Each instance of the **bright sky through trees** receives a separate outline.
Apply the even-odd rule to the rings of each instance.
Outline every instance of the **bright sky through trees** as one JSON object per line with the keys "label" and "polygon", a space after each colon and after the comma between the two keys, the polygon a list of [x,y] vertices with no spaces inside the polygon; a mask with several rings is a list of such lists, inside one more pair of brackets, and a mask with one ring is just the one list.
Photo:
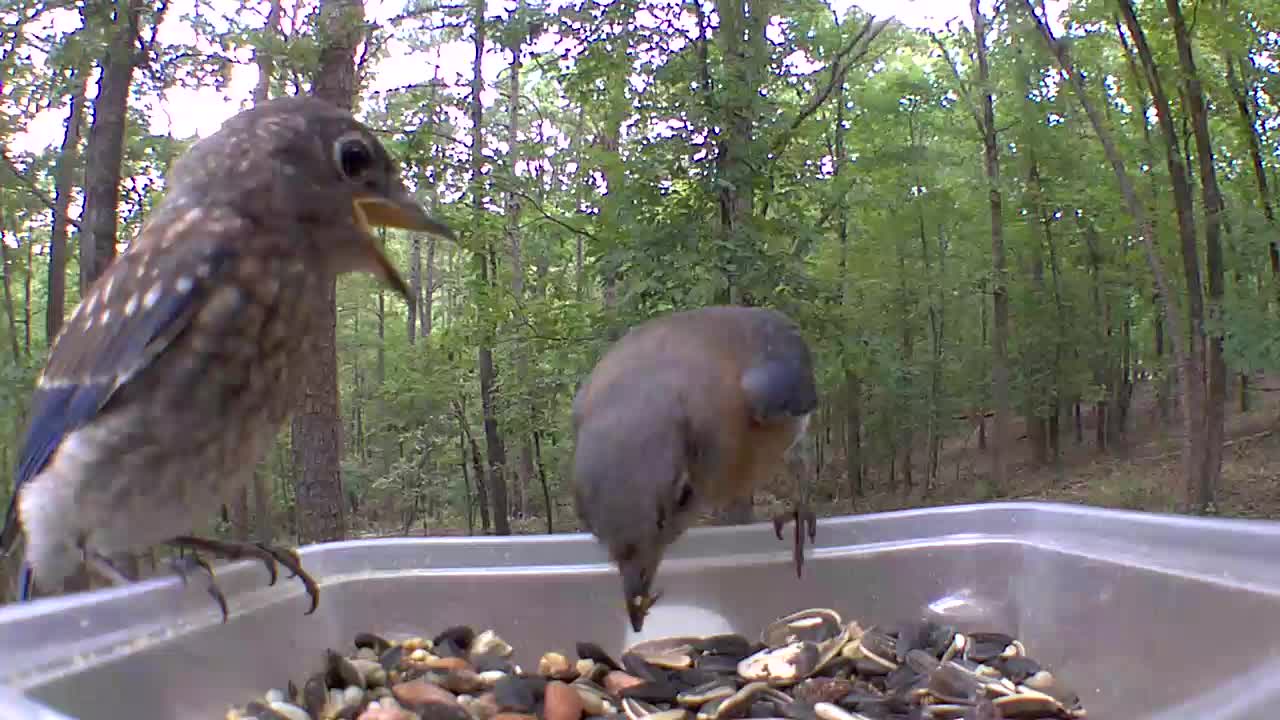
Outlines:
{"label": "bright sky through trees", "polygon": [[[232,51],[242,63],[233,67],[227,92],[208,87],[198,89],[172,88],[161,98],[149,97],[151,132],[171,134],[178,138],[210,134],[227,118],[248,103],[258,75],[247,49]],[[473,49],[466,39],[445,44],[430,52],[410,53],[402,42],[392,41],[389,56],[379,61],[371,75],[368,90],[375,92],[419,82],[439,67],[442,76],[456,75],[460,84],[470,72]],[[968,23],[968,6],[963,0],[835,0],[828,3],[841,16],[853,5],[879,17],[893,16],[910,27],[941,29],[952,18]],[[11,145],[17,151],[35,151],[61,141],[66,108],[46,109],[28,123],[26,132],[16,134]],[[172,0],[159,36],[161,42],[196,42],[195,34],[182,17],[195,12],[196,0]],[[404,11],[405,0],[366,0],[366,13],[369,21],[386,24]],[[75,12],[49,13],[48,23],[65,30],[73,29],[80,20]],[[486,79],[491,82],[505,65],[499,56],[491,56],[486,59]],[[216,11],[236,7],[236,0],[208,0],[200,5]]]}

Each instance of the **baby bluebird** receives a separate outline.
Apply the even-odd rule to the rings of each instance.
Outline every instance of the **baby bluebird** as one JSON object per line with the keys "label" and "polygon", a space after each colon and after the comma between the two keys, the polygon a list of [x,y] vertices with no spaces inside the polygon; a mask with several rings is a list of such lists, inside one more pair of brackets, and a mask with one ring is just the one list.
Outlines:
{"label": "baby bluebird", "polygon": [[[453,237],[448,227],[428,216],[402,184],[396,164],[370,130],[343,110],[313,98],[293,97],[264,102],[235,116],[173,163],[164,196],[132,243],[90,287],[56,339],[31,401],[31,420],[18,460],[15,489],[0,539],[5,554],[24,540],[21,600],[37,589],[56,592],[81,565],[113,585],[132,581],[110,558],[164,544],[236,558],[260,558],[274,581],[277,562],[303,580],[315,610],[319,591],[290,549],[191,537],[196,522],[242,489],[302,395],[303,369],[323,328],[314,301],[339,274],[367,271],[408,298],[407,285],[379,248],[370,226],[395,227]],[[203,560],[176,561],[183,578],[195,565],[209,570]],[[210,573],[210,589],[226,617],[226,604]]]}

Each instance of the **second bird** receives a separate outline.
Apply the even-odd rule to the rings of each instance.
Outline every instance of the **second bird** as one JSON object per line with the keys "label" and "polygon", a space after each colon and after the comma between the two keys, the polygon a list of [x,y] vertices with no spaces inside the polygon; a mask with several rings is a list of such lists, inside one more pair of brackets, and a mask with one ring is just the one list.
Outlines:
{"label": "second bird", "polygon": [[[35,587],[55,592],[81,564],[114,585],[131,581],[112,558],[163,543],[231,557],[259,557],[274,579],[278,562],[305,582],[314,610],[319,592],[291,550],[191,537],[193,525],[244,487],[301,395],[304,369],[318,334],[326,331],[315,301],[339,273],[370,272],[408,298],[408,287],[377,246],[370,224],[450,234],[448,228],[428,217],[403,186],[394,162],[371,132],[348,113],[311,97],[275,99],[236,115],[172,164],[164,197],[133,242],[88,290],[53,346],[32,398],[32,420],[19,459],[14,495],[0,540],[6,552],[25,539],[22,599]],[[226,616],[226,602],[210,577],[210,589]],[[184,574],[195,567],[190,560],[174,567]]]}
{"label": "second bird", "polygon": [[[779,311],[755,307],[716,306],[664,315],[631,329],[601,359],[575,398],[573,409],[575,444],[573,477],[576,508],[582,523],[604,544],[618,567],[632,627],[639,633],[648,610],[657,597],[651,594],[652,582],[666,549],[692,524],[698,513],[747,497],[786,465],[787,453],[803,435],[818,401],[811,352],[795,323]],[[813,540],[816,518],[798,496],[793,510],[773,518],[779,538],[785,521],[795,518],[795,565],[798,574],[802,563],[804,530]]]}

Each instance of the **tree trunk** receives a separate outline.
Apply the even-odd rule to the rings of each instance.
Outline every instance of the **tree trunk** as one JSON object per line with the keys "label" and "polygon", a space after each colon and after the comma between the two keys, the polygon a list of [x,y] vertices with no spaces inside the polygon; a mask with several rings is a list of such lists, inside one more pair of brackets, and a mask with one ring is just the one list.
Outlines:
{"label": "tree trunk", "polygon": [[491,529],[490,506],[488,491],[488,483],[485,478],[482,456],[478,444],[474,438],[468,432],[468,439],[474,476],[476,481],[477,501],[481,518],[481,530],[483,534],[489,534]]}
{"label": "tree trunk", "polygon": [[34,256],[32,239],[28,237],[24,242],[26,256],[23,275],[23,350],[26,361],[30,361],[32,357],[31,347],[32,337],[32,309],[31,300],[32,282],[34,271]]}
{"label": "tree trunk", "polygon": [[406,325],[408,345],[415,345],[418,323],[418,315],[422,294],[422,258],[421,235],[413,232],[411,240],[410,265],[409,280],[411,300],[407,304]]}
{"label": "tree trunk", "polygon": [[[587,281],[585,269],[585,239],[583,233],[574,233],[574,292],[576,300],[581,301],[586,297],[587,287]],[[586,108],[584,104],[579,110],[574,130],[578,138],[587,138],[586,127]],[[579,184],[574,196],[574,201],[580,205],[586,196],[587,184]],[[698,46],[704,45],[705,41],[699,41]],[[700,6],[696,6],[701,17]]]}
{"label": "tree trunk", "polygon": [[139,58],[137,44],[143,0],[128,0],[122,3],[113,3],[114,11],[110,20],[112,25],[104,55],[99,63],[100,74],[86,149],[84,204],[81,225],[80,246],[81,286],[82,294],[114,259],[116,252],[119,196],[127,118],[128,99],[134,71]]}
{"label": "tree trunk", "polygon": [[[933,274],[923,206],[918,204],[918,236],[924,273],[924,281],[928,284],[925,292],[927,299],[927,312],[930,352],[928,363],[929,369],[929,383],[927,393],[926,424],[926,468],[923,492],[927,496],[937,479],[937,462],[936,451],[940,432],[938,411],[940,383],[939,373],[941,352],[939,318],[939,303],[936,302],[935,287],[938,283]],[[916,186],[922,186],[918,177]]]}
{"label": "tree trunk", "polygon": [[[941,408],[943,392],[943,376],[946,321],[946,304],[943,286],[939,283],[936,289],[936,306],[931,309],[930,318],[933,352],[930,386],[930,414],[931,439],[929,447],[929,481],[936,483],[940,468],[940,456],[943,440],[942,415]],[[940,224],[938,230],[938,279],[947,277],[946,263],[949,247],[948,237],[945,228]]]}
{"label": "tree trunk", "polygon": [[[1107,373],[1107,366],[1109,362],[1111,327],[1109,299],[1103,286],[1101,241],[1096,228],[1090,218],[1082,214],[1076,216],[1085,237],[1090,277],[1090,295],[1093,316],[1097,320],[1093,326],[1093,346],[1089,363],[1094,386],[1104,389],[1105,395],[1109,395],[1110,380]],[[1104,454],[1108,449],[1108,435],[1106,431],[1108,420],[1106,399],[1099,399],[1094,402],[1095,422],[1095,440],[1098,451]]]}
{"label": "tree trunk", "polygon": [[1127,452],[1127,436],[1128,420],[1133,392],[1133,377],[1132,338],[1133,319],[1128,306],[1126,304],[1122,326],[1122,343],[1121,362],[1118,368],[1112,398],[1112,411],[1115,416],[1113,444],[1123,452]]}
{"label": "tree trunk", "polygon": [[1074,443],[1078,446],[1083,444],[1083,414],[1081,404],[1079,400],[1073,402],[1073,413]]}
{"label": "tree trunk", "polygon": [[[364,374],[361,367],[359,354],[352,357],[352,395],[350,423],[350,428],[345,437],[354,438],[354,454],[357,461],[364,462],[367,458],[363,428],[365,389]],[[357,337],[359,333],[358,312],[356,312],[353,332]]]}
{"label": "tree trunk", "polygon": [[[271,53],[261,49],[256,49],[253,56],[259,72],[254,92],[254,105],[266,102],[270,95],[270,84],[274,74],[274,61]],[[263,45],[275,39],[279,32],[282,9],[280,0],[272,0],[264,28]]]}
{"label": "tree trunk", "polygon": [[251,537],[251,521],[249,488],[247,485],[238,492],[229,508],[229,520],[232,527],[232,537],[238,541],[248,541]]}
{"label": "tree trunk", "polygon": [[420,333],[423,338],[429,337],[432,331],[433,325],[434,297],[436,287],[435,268],[435,255],[437,247],[437,240],[434,236],[430,236],[427,241],[427,251],[422,288],[422,298],[420,308]]}
{"label": "tree trunk", "polygon": [[48,281],[48,297],[46,309],[46,343],[51,346],[61,329],[65,313],[67,246],[70,207],[80,158],[79,148],[82,135],[89,69],[86,63],[72,67],[68,80],[72,90],[61,150],[55,164],[55,194],[49,252]]}
{"label": "tree trunk", "polygon": [[864,462],[862,457],[861,436],[862,416],[861,418],[862,392],[861,381],[857,374],[849,368],[845,370],[845,399],[847,416],[845,422],[846,446],[846,471],[850,494],[850,510],[855,509],[857,500],[864,495]]}
{"label": "tree trunk", "polygon": [[1225,413],[1228,380],[1224,354],[1224,337],[1221,330],[1225,281],[1222,244],[1221,214],[1223,209],[1223,201],[1218,185],[1212,144],[1204,95],[1195,62],[1192,46],[1178,0],[1166,0],[1166,6],[1172,23],[1181,68],[1182,94],[1184,105],[1189,114],[1197,155],[1205,227],[1207,286],[1207,316],[1205,322],[1212,330],[1206,339],[1207,368],[1205,433],[1203,465],[1195,487],[1188,498],[1198,510],[1204,511],[1212,506],[1220,477],[1225,429]]}
{"label": "tree trunk", "polygon": [[[444,289],[444,315],[448,318],[456,317],[458,289],[455,284],[445,284]],[[446,271],[453,272],[457,264],[455,258],[461,254],[461,250],[456,245],[452,244],[445,248],[445,253],[443,265]],[[424,304],[430,295],[428,289],[424,287]],[[425,306],[422,312],[425,316]],[[424,285],[427,284],[424,278]]]}
{"label": "tree trunk", "polygon": [[[1127,344],[1130,338],[1130,321],[1127,304],[1117,302],[1116,307],[1121,317],[1109,324],[1109,331],[1112,335],[1108,342],[1108,346],[1111,350],[1107,356],[1106,380],[1107,396],[1107,413],[1106,438],[1108,446],[1114,452],[1123,454],[1125,450],[1123,443],[1128,403],[1128,351]],[[1117,323],[1119,327],[1120,340],[1118,346],[1114,338]],[[1107,310],[1111,313],[1111,305]]]}
{"label": "tree trunk", "polygon": [[1048,438],[1050,459],[1057,467],[1061,468],[1061,430],[1060,423],[1062,411],[1062,406],[1059,400],[1055,397],[1048,420]]}
{"label": "tree trunk", "polygon": [[[901,362],[904,367],[911,367],[914,360],[914,332],[910,318],[911,306],[911,298],[907,283],[906,254],[903,241],[899,240],[896,244],[896,248],[899,270],[899,283],[898,294]],[[902,489],[904,497],[912,491],[914,482],[912,462],[912,454],[914,439],[913,427],[915,420],[914,403],[910,402],[911,387],[908,380],[905,401],[899,404],[899,411],[903,413],[896,429],[900,436],[898,445],[901,456],[897,463],[901,466]]]}
{"label": "tree trunk", "polygon": [[[412,299],[407,304],[407,335],[409,344],[414,345],[420,327],[423,338],[430,335],[433,286],[432,266],[434,261],[435,235],[429,235],[427,242],[427,264],[425,282],[423,277],[422,240],[420,233],[413,233],[411,241],[410,270],[410,292]],[[434,201],[435,191],[427,182],[422,190],[429,198],[429,210],[434,210]],[[434,105],[437,95],[434,84],[428,96],[428,102]],[[435,130],[434,121],[429,128]]]}
{"label": "tree trunk", "polygon": [[472,497],[472,488],[468,473],[468,457],[465,428],[460,426],[459,435],[459,464],[464,483],[465,513],[468,536],[474,535],[474,505]]}
{"label": "tree trunk", "polygon": [[992,396],[995,413],[993,425],[994,436],[991,440],[991,482],[993,490],[997,495],[1007,490],[1004,452],[1008,449],[1008,425],[1010,409],[1008,355],[1009,311],[1005,274],[1006,264],[1003,232],[1002,201],[999,156],[987,47],[987,21],[980,10],[978,0],[970,0],[970,8],[974,21],[974,34],[980,92],[980,117],[979,128],[983,137],[984,167],[988,183],[992,257]]}
{"label": "tree trunk", "polygon": [[[629,70],[625,64],[614,63],[604,80],[606,96],[604,100],[606,109],[602,128],[595,136],[595,150],[601,154],[600,166],[606,191],[601,201],[600,221],[608,227],[628,227],[632,221],[629,203],[622,201],[625,166],[620,151],[622,125],[627,118],[631,105],[625,91]],[[601,305],[611,319],[617,306],[619,278],[616,265],[609,263],[600,267]],[[610,322],[605,329],[605,340],[613,342],[622,336],[624,328],[616,322]],[[623,47],[631,40],[629,32],[624,29],[616,38]],[[633,12],[628,4],[623,4],[627,13]]]}
{"label": "tree trunk", "polygon": [[1062,274],[1052,223],[1052,218],[1043,204],[1043,185],[1037,169],[1034,178],[1034,186],[1041,203],[1041,219],[1052,279],[1057,334],[1054,340],[1052,396],[1050,400],[1048,431],[1049,455],[1054,464],[1061,469],[1060,440],[1060,428],[1059,424],[1062,407],[1062,379],[1064,346],[1067,336],[1067,326],[1066,313],[1063,299]]}
{"label": "tree trunk", "polygon": [[[1183,412],[1186,418],[1186,471],[1182,504],[1184,510],[1204,510],[1206,506],[1198,501],[1203,488],[1213,489],[1211,479],[1205,476],[1209,458],[1208,408],[1204,369],[1206,342],[1204,297],[1197,242],[1191,184],[1179,150],[1180,144],[1172,113],[1159,70],[1130,0],[1117,0],[1145,73],[1164,139],[1166,161],[1172,187],[1187,298],[1190,344],[1182,383],[1186,400]],[[1170,333],[1171,340],[1179,333]]]}
{"label": "tree trunk", "polygon": [[[314,299],[313,311],[319,315],[318,335],[314,340],[312,360],[304,375],[305,391],[292,423],[295,466],[301,469],[296,481],[299,543],[340,540],[346,536],[345,496],[340,464],[343,441],[338,389],[338,375],[336,349],[336,286],[331,282]],[[364,6],[362,0],[320,0],[319,64],[312,83],[312,91],[318,97],[340,107],[353,109],[356,92],[355,48],[363,37]]]}
{"label": "tree trunk", "polygon": [[[1123,50],[1133,89],[1126,100],[1134,106],[1134,117],[1145,117],[1149,115],[1150,101],[1146,79],[1133,50],[1125,36],[1123,19],[1117,14],[1114,21],[1117,37]],[[1160,374],[1161,378],[1156,387],[1157,404],[1159,411],[1161,424],[1167,424],[1171,411],[1172,394],[1174,372]],[[1156,337],[1157,357],[1160,361],[1161,366],[1165,366],[1165,354],[1163,350],[1163,334],[1167,327],[1163,301],[1158,290],[1152,300],[1156,314]],[[1143,163],[1152,168],[1157,164],[1148,122],[1140,123],[1143,137],[1141,157]],[[1152,198],[1158,197],[1163,190],[1162,182],[1157,173],[1149,172]],[[1155,236],[1158,223],[1154,218],[1149,218],[1151,235]]]}
{"label": "tree trunk", "polygon": [[[989,341],[987,304],[986,297],[986,282],[982,280],[979,284],[979,304],[980,347],[986,347]],[[985,454],[988,448],[987,441],[987,416],[985,404],[977,409],[978,435],[978,450]],[[989,374],[989,369],[983,361],[982,368],[982,374]],[[984,400],[989,400],[989,386],[983,386],[987,392]],[[983,356],[984,361],[988,356]]]}
{"label": "tree trunk", "polygon": [[532,436],[537,471],[543,492],[543,498],[545,505],[547,534],[554,534],[554,508],[544,464],[542,460],[540,431],[533,431]]}
{"label": "tree trunk", "polygon": [[716,99],[720,112],[721,137],[716,148],[716,176],[718,180],[719,232],[729,257],[716,258],[722,265],[727,285],[727,302],[737,305],[742,299],[740,271],[727,269],[731,259],[753,256],[753,229],[756,139],[752,129],[759,113],[758,98],[762,72],[769,58],[764,29],[770,15],[770,0],[749,3],[744,0],[717,0],[716,6],[721,25],[715,35],[720,46],[724,79]]}
{"label": "tree trunk", "polygon": [[[485,338],[478,349],[477,359],[488,464],[486,483],[490,491],[495,535],[510,535],[505,452],[497,424],[496,409],[497,400],[494,387],[496,376],[490,339]],[[476,228],[481,227],[485,211],[483,205],[483,108],[481,96],[483,91],[482,61],[485,49],[485,5],[483,0],[473,0],[474,58],[470,105],[472,126],[471,167],[471,193]],[[496,260],[491,243],[486,238],[483,244],[485,249],[479,263],[482,283],[491,288],[496,282]]]}
{"label": "tree trunk", "polygon": [[484,476],[484,468],[479,446],[470,430],[465,408],[465,397],[451,401],[451,405],[459,427],[460,462],[463,466],[463,477],[466,488],[468,533],[474,534],[473,508],[471,497],[471,486],[468,478],[466,464],[469,457],[475,482],[476,494],[476,505],[481,513],[482,533],[488,534],[490,527],[489,506],[487,488]]}
{"label": "tree trunk", "polygon": [[[1024,408],[1026,430],[1034,467],[1044,467],[1048,462],[1048,428],[1041,410],[1052,390],[1047,384],[1047,358],[1048,348],[1039,345],[1028,348],[1025,354],[1029,379]],[[1028,259],[1028,267],[1033,295],[1040,306],[1046,305],[1048,291],[1044,276],[1043,246],[1037,242],[1032,244]],[[1038,187],[1039,179],[1037,163],[1034,150],[1029,150],[1028,186],[1033,213],[1044,229],[1044,213]]]}
{"label": "tree trunk", "polygon": [[413,523],[417,518],[420,509],[421,499],[418,495],[414,495],[409,510],[404,513],[402,519],[402,530],[401,535],[408,535],[412,528]]}
{"label": "tree trunk", "polygon": [[[513,190],[506,194],[506,233],[512,265],[511,272],[511,289],[515,304],[514,318],[518,334],[526,321],[523,309],[525,298],[525,266],[519,231],[519,222],[521,210],[520,196]],[[508,156],[512,183],[517,182],[516,174],[521,158],[520,118],[521,108],[521,58],[523,37],[513,41],[509,49],[513,58],[509,71],[508,108]],[[515,475],[520,517],[529,517],[529,495],[535,472],[530,430],[537,425],[532,412],[533,402],[524,402],[529,409],[529,430],[518,433],[518,459]],[[517,391],[522,394],[530,393],[527,350],[521,343],[515,350]],[[517,13],[521,6],[517,3]]]}
{"label": "tree trunk", "polygon": [[[859,349],[854,327],[844,329],[844,387],[845,403],[844,440],[846,456],[846,480],[848,484],[850,510],[855,510],[859,499],[863,496],[864,464],[861,441],[861,426],[862,384],[856,368],[853,355]],[[842,197],[836,213],[840,250],[839,262],[842,281],[842,303],[847,308],[854,303],[855,284],[848,273],[848,262],[850,250],[849,215],[848,204]],[[848,160],[846,141],[844,86],[842,82],[837,90],[835,122],[833,126],[835,152],[834,181],[838,184]]]}
{"label": "tree trunk", "polygon": [[14,364],[21,368],[23,360],[17,326],[16,313],[12,292],[12,284],[13,264],[10,259],[3,224],[3,218],[0,218],[0,287],[3,293],[4,309],[10,338]]}
{"label": "tree trunk", "polygon": [[1152,301],[1156,314],[1156,321],[1154,329],[1154,350],[1161,372],[1157,382],[1156,392],[1157,396],[1157,407],[1161,425],[1168,425],[1172,412],[1172,376],[1177,372],[1169,372],[1165,369],[1177,370],[1173,368],[1167,368],[1165,333],[1168,326],[1168,321],[1164,313],[1164,302],[1158,291],[1153,294]]}

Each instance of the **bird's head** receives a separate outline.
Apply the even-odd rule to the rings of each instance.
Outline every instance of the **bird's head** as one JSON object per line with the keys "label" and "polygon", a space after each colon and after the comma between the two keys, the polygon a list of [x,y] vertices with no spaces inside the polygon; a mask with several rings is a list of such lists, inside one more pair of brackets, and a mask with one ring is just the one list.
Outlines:
{"label": "bird's head", "polygon": [[658,597],[651,593],[654,577],[667,548],[693,523],[701,503],[692,472],[697,453],[688,422],[680,414],[675,404],[659,392],[633,402],[621,403],[588,416],[577,426],[573,474],[576,511],[583,525],[606,546],[620,573],[625,600],[633,628],[639,633],[649,607]]}
{"label": "bird's head", "polygon": [[408,298],[408,285],[382,252],[371,228],[383,227],[422,231],[454,239],[452,229],[430,216],[406,188],[397,165],[374,133],[347,111],[315,98],[301,96],[274,99],[257,105],[232,117],[215,133],[197,142],[169,171],[170,194],[176,202],[205,203],[224,199],[254,215],[256,220],[312,230],[295,238],[333,273],[369,272]]}

